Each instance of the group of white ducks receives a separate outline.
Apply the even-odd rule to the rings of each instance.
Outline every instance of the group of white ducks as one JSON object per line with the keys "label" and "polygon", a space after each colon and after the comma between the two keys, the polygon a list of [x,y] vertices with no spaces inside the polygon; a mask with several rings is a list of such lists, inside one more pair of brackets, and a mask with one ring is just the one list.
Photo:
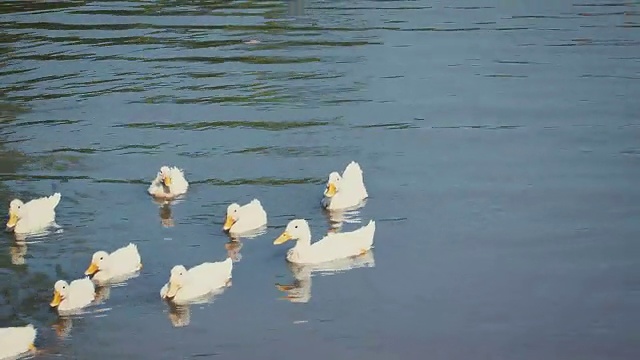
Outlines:
{"label": "group of white ducks", "polygon": [[[95,284],[102,285],[121,282],[137,274],[142,267],[141,257],[135,244],[130,244],[112,252],[100,251],[94,253],[85,272],[86,277],[68,283],[64,280],[58,280],[54,285],[53,298],[49,306],[55,307],[60,314],[72,313],[90,305],[96,297]],[[345,258],[352,258],[366,253],[372,248],[376,222],[372,220],[366,225],[352,232],[330,233],[312,244],[309,223],[303,219],[294,219],[289,222],[285,230],[273,243],[277,245],[296,239],[296,245],[287,251],[286,258],[289,262],[297,264],[317,264]],[[175,265],[170,272],[169,281],[160,289],[160,297],[175,304],[188,304],[229,285],[232,275],[232,258],[223,261],[202,263],[189,269],[182,265]],[[322,200],[322,206],[330,211],[343,211],[360,207],[368,196],[363,180],[362,171],[358,163],[351,161],[342,174],[332,171],[327,181]],[[55,209],[62,197],[59,192],[51,196],[35,199],[25,203],[17,199],[12,200],[9,207],[9,219],[6,225],[8,230],[21,234],[36,232],[50,226],[55,221]],[[259,200],[255,199],[244,205],[233,203],[227,208],[223,229],[233,236],[239,236],[266,228],[267,215]],[[187,192],[189,185],[182,171],[176,167],[163,166],[147,190],[153,197],[169,201],[181,196]],[[36,329],[31,325],[20,327],[0,328],[0,359],[11,357],[35,350]]]}

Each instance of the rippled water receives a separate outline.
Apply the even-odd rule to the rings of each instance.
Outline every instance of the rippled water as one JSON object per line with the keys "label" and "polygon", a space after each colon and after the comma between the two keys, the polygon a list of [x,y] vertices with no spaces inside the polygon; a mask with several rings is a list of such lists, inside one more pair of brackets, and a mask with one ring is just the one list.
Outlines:
{"label": "rippled water", "polygon": [[[634,359],[638,357],[640,216],[640,3],[636,1],[498,1],[218,1],[5,1],[0,4],[0,202],[7,205],[15,196],[24,199],[62,192],[56,221],[62,228],[45,236],[18,241],[9,233],[0,242],[0,326],[33,324],[39,329],[37,358],[109,359],[113,358],[410,359]],[[361,162],[371,197],[363,209],[343,223],[342,230],[352,230],[371,218],[377,220],[376,247],[366,258],[329,269],[296,268],[283,261],[287,247],[271,245],[290,218],[308,218],[315,239],[334,226],[318,205],[328,172],[342,169],[351,159]],[[113,250],[131,241],[138,244],[144,265],[141,275],[123,285],[99,290],[102,303],[81,315],[61,320],[48,306],[55,280],[80,278],[94,250]],[[157,295],[174,264],[194,265],[228,256],[236,258],[232,286],[208,303],[172,310]],[[263,202],[271,220],[266,234],[232,244],[220,230],[227,203],[248,201],[255,196]],[[144,192],[160,165],[180,165],[193,185],[185,199],[166,208],[154,203]]]}

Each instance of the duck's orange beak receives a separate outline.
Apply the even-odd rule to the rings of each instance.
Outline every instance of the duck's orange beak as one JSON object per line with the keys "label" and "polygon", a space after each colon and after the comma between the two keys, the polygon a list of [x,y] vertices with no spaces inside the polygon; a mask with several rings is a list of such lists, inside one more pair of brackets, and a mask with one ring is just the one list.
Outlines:
{"label": "duck's orange beak", "polygon": [[56,290],[54,290],[54,296],[50,304],[51,307],[55,307],[59,305],[61,303],[62,299],[61,294]]}
{"label": "duck's orange beak", "polygon": [[228,214],[225,218],[225,222],[223,228],[223,230],[227,231],[228,230],[231,228],[236,221],[237,220],[234,220],[232,216],[228,216]]}
{"label": "duck's orange beak", "polygon": [[325,196],[328,197],[333,197],[336,193],[337,190],[335,184],[331,183],[329,183],[325,191]]}
{"label": "duck's orange beak", "polygon": [[282,233],[273,243],[275,245],[283,244],[284,243],[292,238],[290,234],[286,231]]}
{"label": "duck's orange beak", "polygon": [[165,297],[170,299],[175,297],[179,289],[179,287],[175,282],[171,282],[170,280],[168,290]]}
{"label": "duck's orange beak", "polygon": [[92,262],[88,268],[86,269],[85,274],[86,275],[94,275],[95,273],[99,271],[99,270],[98,266],[94,263]]}
{"label": "duck's orange beak", "polygon": [[6,228],[11,228],[15,227],[18,221],[18,218],[16,214],[12,211],[10,211],[9,214],[9,219],[7,223],[6,224]]}

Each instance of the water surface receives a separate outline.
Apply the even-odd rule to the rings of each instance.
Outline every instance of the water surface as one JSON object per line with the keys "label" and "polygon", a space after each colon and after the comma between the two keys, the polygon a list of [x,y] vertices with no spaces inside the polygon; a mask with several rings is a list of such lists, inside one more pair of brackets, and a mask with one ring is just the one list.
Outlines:
{"label": "water surface", "polygon": [[[640,158],[640,4],[636,1],[497,1],[294,1],[5,1],[0,6],[0,203],[62,192],[57,218],[61,230],[20,243],[9,233],[0,240],[0,326],[34,324],[39,330],[37,358],[118,359],[122,358],[177,359],[195,358],[334,359],[636,359],[640,354],[639,344]],[[361,162],[371,197],[360,213],[344,222],[340,231],[352,230],[374,218],[377,222],[376,245],[368,262],[336,269],[338,273],[291,268],[283,259],[288,246],[271,245],[291,218],[308,218],[315,239],[335,227],[318,206],[326,175],[353,160]],[[93,251],[113,249],[137,242],[145,265],[139,277],[99,293],[104,302],[80,316],[60,320],[48,307],[55,280],[81,277]],[[160,301],[158,293],[173,265],[222,260],[229,254],[236,259],[232,286],[208,302],[177,311]],[[266,234],[234,244],[221,232],[225,206],[232,201],[244,203],[259,197],[270,215]],[[164,163],[182,167],[192,185],[183,201],[162,208],[145,194],[146,186]]]}

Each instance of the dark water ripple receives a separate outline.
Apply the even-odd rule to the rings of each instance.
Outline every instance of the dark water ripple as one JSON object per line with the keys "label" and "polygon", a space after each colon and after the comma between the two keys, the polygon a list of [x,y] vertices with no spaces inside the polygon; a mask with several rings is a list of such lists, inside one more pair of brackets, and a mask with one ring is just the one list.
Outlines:
{"label": "dark water ripple", "polygon": [[[196,357],[253,358],[365,359],[482,358],[553,359],[638,359],[638,243],[640,207],[640,123],[640,2],[611,0],[537,1],[460,0],[242,1],[2,1],[0,9],[0,204],[62,191],[63,199],[58,209],[59,231],[24,240],[6,234],[0,242],[0,327],[31,322],[39,328],[39,358],[130,358],[171,359]],[[314,239],[333,228],[335,220],[317,205],[328,173],[341,170],[351,159],[361,162],[371,197],[364,208],[341,227],[348,231],[371,219],[378,220],[374,266],[298,279],[283,260],[286,248],[270,244],[292,217],[304,217],[310,221]],[[130,241],[138,243],[145,266],[141,275],[120,286],[101,290],[105,301],[90,313],[61,321],[47,307],[55,279],[81,277],[91,252],[118,248]],[[178,310],[163,305],[157,295],[172,266],[220,259],[238,253],[233,286],[209,303]],[[270,221],[266,234],[234,244],[220,231],[226,207],[231,201],[246,202],[257,196],[266,207]],[[165,163],[183,167],[192,187],[186,197],[169,206],[149,200],[144,191],[159,167]],[[274,283],[292,283],[296,291],[310,291],[309,303],[288,302]]]}

